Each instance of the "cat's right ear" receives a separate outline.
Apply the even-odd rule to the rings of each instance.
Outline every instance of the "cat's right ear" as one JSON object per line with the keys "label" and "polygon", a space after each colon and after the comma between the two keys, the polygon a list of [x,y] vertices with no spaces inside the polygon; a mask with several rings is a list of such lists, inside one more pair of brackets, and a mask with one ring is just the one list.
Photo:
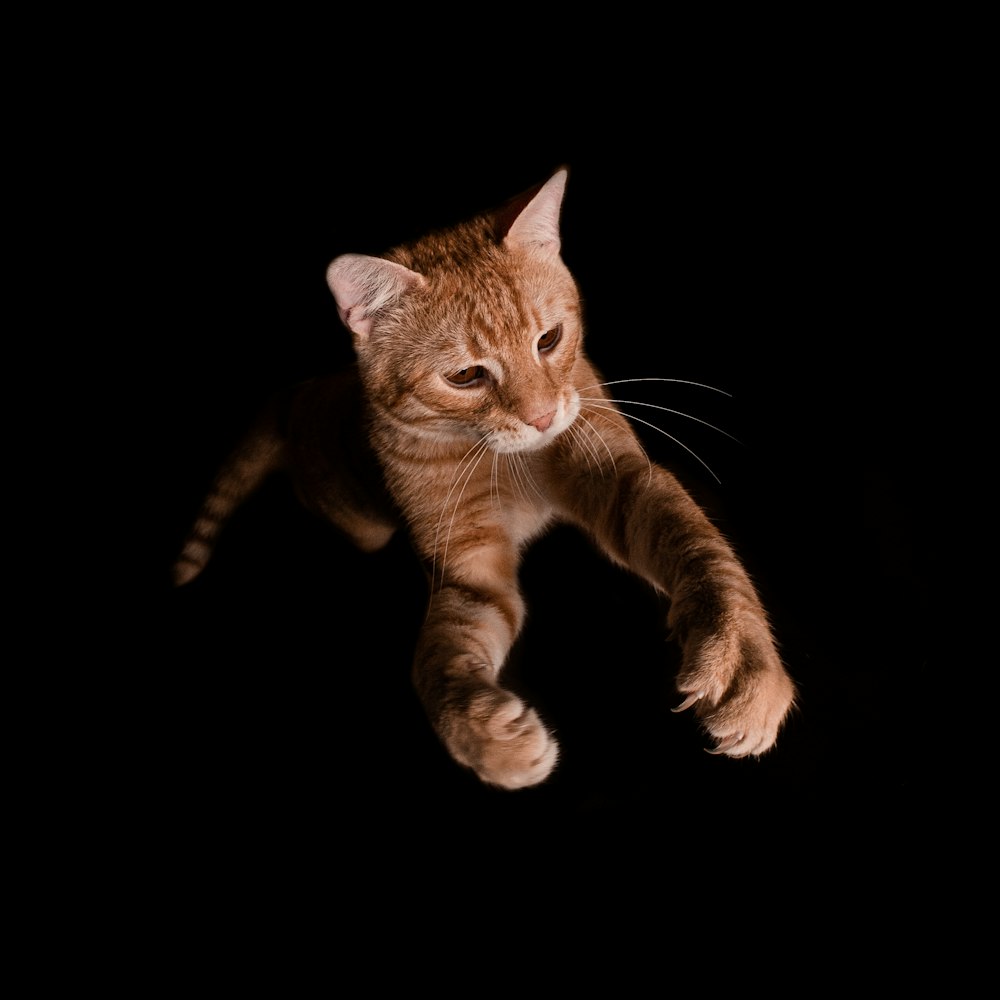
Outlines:
{"label": "cat's right ear", "polygon": [[327,281],[336,301],[338,312],[343,322],[359,340],[366,340],[370,333],[374,316],[382,309],[396,301],[405,293],[426,283],[423,276],[401,265],[382,258],[355,254],[345,254],[334,259],[327,269]]}

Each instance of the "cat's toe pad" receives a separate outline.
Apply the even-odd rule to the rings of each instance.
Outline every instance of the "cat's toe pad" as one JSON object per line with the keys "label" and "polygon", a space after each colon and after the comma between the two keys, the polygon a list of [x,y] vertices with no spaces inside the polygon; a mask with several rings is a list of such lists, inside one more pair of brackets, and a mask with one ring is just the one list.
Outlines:
{"label": "cat's toe pad", "polygon": [[453,755],[462,763],[471,768],[486,783],[509,789],[526,787],[540,783],[552,772],[558,756],[558,745],[542,724],[536,712],[514,696],[495,687],[481,692],[471,699],[461,717],[452,720],[446,742]]}

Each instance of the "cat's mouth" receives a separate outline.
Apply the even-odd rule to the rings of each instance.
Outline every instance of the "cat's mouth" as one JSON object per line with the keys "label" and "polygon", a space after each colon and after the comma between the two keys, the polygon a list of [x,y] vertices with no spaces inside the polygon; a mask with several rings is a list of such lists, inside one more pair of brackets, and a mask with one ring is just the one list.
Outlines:
{"label": "cat's mouth", "polygon": [[548,447],[554,440],[571,426],[579,414],[581,406],[579,394],[574,392],[568,402],[559,398],[554,412],[549,420],[543,418],[532,424],[520,423],[516,426],[495,430],[489,436],[489,444],[493,451],[503,454],[522,453],[538,451]]}

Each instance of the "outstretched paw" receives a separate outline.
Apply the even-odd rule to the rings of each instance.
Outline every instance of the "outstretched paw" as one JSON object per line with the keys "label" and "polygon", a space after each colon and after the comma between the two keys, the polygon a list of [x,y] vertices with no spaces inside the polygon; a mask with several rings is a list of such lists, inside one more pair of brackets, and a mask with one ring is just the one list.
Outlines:
{"label": "outstretched paw", "polygon": [[459,711],[454,712],[443,727],[445,743],[454,758],[474,771],[483,782],[508,789],[516,789],[538,784],[550,775],[558,756],[558,745],[542,724],[536,712],[515,696],[499,688],[485,687],[472,694]]}
{"label": "outstretched paw", "polygon": [[697,668],[681,675],[678,686],[685,699],[672,711],[680,712],[691,708],[715,744],[708,752],[733,757],[760,756],[774,745],[779,731],[794,703],[795,688],[773,650],[759,644],[741,643],[735,656],[724,657],[718,648],[703,648]]}

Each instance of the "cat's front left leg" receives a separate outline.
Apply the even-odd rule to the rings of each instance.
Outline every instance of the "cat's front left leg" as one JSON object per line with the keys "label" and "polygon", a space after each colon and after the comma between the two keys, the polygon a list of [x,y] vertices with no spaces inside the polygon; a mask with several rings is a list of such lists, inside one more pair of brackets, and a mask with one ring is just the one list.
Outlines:
{"label": "cat's front left leg", "polygon": [[670,472],[650,463],[626,441],[626,449],[616,456],[616,476],[596,484],[579,462],[566,466],[554,484],[568,513],[598,539],[608,553],[670,597],[669,625],[684,654],[677,685],[682,699],[675,712],[691,708],[714,742],[711,752],[734,757],[759,756],[771,748],[795,701],[795,686],[781,662],[764,608],[754,586],[734,550]]}
{"label": "cat's front left leg", "polygon": [[558,746],[535,711],[516,695],[504,689],[499,682],[500,671],[523,617],[523,604],[513,581],[501,591],[491,587],[452,582],[433,593],[430,609],[418,643],[414,669],[415,686],[437,734],[457,762],[473,770],[483,782],[511,790],[538,784],[550,775],[558,756]]}

